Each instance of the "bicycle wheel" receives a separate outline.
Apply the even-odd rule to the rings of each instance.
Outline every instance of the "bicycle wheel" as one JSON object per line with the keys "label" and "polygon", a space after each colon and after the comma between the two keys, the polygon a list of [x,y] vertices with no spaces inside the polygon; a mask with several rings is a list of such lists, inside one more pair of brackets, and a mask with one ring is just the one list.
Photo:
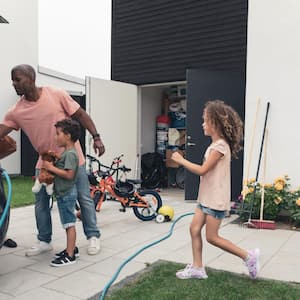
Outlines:
{"label": "bicycle wheel", "polygon": [[179,167],[176,172],[175,177],[176,184],[180,189],[184,189],[185,185],[185,171],[184,167]]}
{"label": "bicycle wheel", "polygon": [[[139,195],[143,197],[143,198],[149,205],[149,207],[141,207],[135,206],[133,207],[133,211],[136,217],[141,220],[144,221],[148,221],[153,220],[156,216],[159,209],[162,205],[162,201],[160,196],[157,192],[150,190],[146,190],[144,191],[139,191]],[[142,201],[137,198],[136,197],[136,201],[138,202]]]}

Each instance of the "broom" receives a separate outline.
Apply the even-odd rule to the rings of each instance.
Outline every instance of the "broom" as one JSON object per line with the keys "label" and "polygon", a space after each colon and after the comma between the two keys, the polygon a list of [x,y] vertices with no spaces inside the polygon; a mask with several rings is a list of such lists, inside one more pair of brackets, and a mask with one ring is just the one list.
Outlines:
{"label": "broom", "polygon": [[253,195],[252,200],[250,204],[249,215],[248,221],[243,223],[243,225],[245,225],[248,227],[255,227],[255,225],[253,224],[251,219],[252,215],[253,206],[256,192],[256,188],[257,186],[259,173],[263,148],[265,136],[266,127],[267,123],[268,116],[270,104],[270,102],[267,102],[267,106],[264,124],[262,138],[259,155],[259,157],[256,175],[255,179],[254,190],[252,194]]}
{"label": "broom", "polygon": [[[243,185],[241,195],[243,200],[241,205],[239,209],[239,214],[243,213],[244,212],[249,212],[250,214],[250,211],[244,209],[245,199],[245,195],[248,188],[249,175],[250,167],[252,159],[253,147],[254,143],[255,131],[256,131],[257,119],[259,111],[260,103],[260,97],[257,98],[256,106],[256,110],[252,127],[251,135],[250,140],[250,144],[248,153],[247,157],[246,170],[245,175],[243,179]],[[248,224],[243,224],[246,225]]]}
{"label": "broom", "polygon": [[[259,112],[260,100],[260,98],[257,99],[255,116],[254,120],[251,134],[249,150],[247,160],[246,171],[246,175],[243,181],[243,190],[244,192],[247,188],[247,186],[249,178],[250,165],[251,165],[253,149],[254,139],[256,129],[258,112]],[[243,200],[245,200],[245,197],[243,192],[242,197],[243,195]]]}
{"label": "broom", "polygon": [[260,220],[254,219],[251,220],[253,225],[254,225],[254,228],[261,229],[275,229],[275,222],[273,221],[267,220],[263,220],[264,200],[265,191],[264,184],[265,186],[266,172],[267,152],[268,131],[268,130],[266,128],[264,146],[263,165],[263,169],[262,186],[261,196],[260,215]]}

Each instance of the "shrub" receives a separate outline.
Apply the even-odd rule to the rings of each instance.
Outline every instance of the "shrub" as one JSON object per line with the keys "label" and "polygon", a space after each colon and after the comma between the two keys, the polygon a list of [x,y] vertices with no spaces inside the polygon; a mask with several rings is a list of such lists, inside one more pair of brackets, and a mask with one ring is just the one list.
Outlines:
{"label": "shrub", "polygon": [[252,214],[252,219],[260,219],[260,209],[262,193],[264,192],[264,201],[263,220],[276,220],[281,210],[285,209],[292,221],[296,225],[300,225],[300,188],[295,191],[291,191],[290,188],[289,178],[286,174],[285,176],[276,178],[272,184],[264,184],[264,186],[252,179],[244,183],[244,188],[242,192],[240,214],[241,219],[244,221],[248,219],[251,206],[253,203]]}

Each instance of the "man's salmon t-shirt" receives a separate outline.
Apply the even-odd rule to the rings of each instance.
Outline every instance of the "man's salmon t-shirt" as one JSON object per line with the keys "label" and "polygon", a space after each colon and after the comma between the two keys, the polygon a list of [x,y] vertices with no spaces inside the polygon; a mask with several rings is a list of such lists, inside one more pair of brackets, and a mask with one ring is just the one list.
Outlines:
{"label": "man's salmon t-shirt", "polygon": [[222,211],[230,209],[231,185],[231,174],[230,170],[231,156],[231,152],[229,146],[222,138],[211,144],[207,149],[205,153],[204,159],[207,159],[209,155],[211,150],[219,151],[223,155],[214,167],[201,177],[200,180],[199,192],[197,201],[206,207],[217,210],[222,210]]}
{"label": "man's salmon t-shirt", "polygon": [[[63,148],[57,146],[54,137],[55,137],[56,129],[54,125],[59,121],[68,118],[76,112],[81,106],[75,101],[64,91],[59,89],[55,89],[51,87],[42,87],[41,95],[37,101],[27,101],[23,95],[18,101],[7,113],[4,118],[3,124],[16,130],[22,129],[26,134],[31,142],[35,150],[40,154],[49,150],[54,151],[59,154],[63,152]],[[85,161],[80,145],[78,140],[75,145],[79,159],[79,165],[82,165]],[[40,168],[42,162],[40,156],[35,168]]]}

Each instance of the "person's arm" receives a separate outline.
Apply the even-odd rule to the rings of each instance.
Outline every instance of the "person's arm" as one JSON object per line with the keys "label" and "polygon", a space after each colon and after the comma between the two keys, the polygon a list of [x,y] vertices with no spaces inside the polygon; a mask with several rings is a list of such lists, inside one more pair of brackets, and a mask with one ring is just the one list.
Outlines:
{"label": "person's arm", "polygon": [[87,113],[81,108],[79,108],[71,117],[76,119],[80,122],[82,126],[88,130],[92,136],[93,137],[94,145],[93,145],[95,153],[99,156],[100,156],[105,153],[105,148],[100,136],[101,135],[97,132],[96,127],[93,121]]}
{"label": "person's arm", "polygon": [[3,124],[0,124],[0,139],[1,139],[8,134],[14,129]]}
{"label": "person's arm", "polygon": [[71,180],[72,179],[73,179],[75,175],[75,171],[71,169],[60,169],[54,166],[51,162],[47,161],[43,161],[43,163],[42,167],[46,169],[48,171],[60,177]]}
{"label": "person's arm", "polygon": [[191,172],[198,175],[203,175],[213,168],[222,157],[224,155],[218,151],[212,149],[210,152],[208,157],[206,161],[201,165],[193,163],[189,161],[182,157],[182,155],[177,152],[174,152],[171,157],[172,161],[173,160],[184,167]]}

